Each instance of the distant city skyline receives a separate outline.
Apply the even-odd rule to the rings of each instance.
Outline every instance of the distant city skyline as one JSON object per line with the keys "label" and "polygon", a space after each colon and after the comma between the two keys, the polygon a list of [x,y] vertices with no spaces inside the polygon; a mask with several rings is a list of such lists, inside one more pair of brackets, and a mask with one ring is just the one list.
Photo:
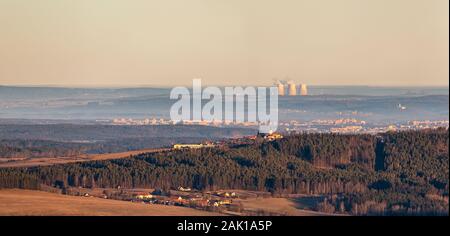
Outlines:
{"label": "distant city skyline", "polygon": [[68,0],[52,1],[0,0],[0,86],[101,87],[158,87],[191,86],[193,78],[201,78],[204,85],[231,86],[271,86],[278,80],[295,81],[298,85],[319,86],[428,87],[449,87],[449,2],[445,0],[318,0],[240,0],[216,1],[200,0],[134,1]]}

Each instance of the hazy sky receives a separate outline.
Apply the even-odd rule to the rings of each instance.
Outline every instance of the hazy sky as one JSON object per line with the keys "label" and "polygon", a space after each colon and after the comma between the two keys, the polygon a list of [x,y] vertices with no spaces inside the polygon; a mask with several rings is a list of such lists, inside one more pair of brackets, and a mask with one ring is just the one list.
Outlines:
{"label": "hazy sky", "polygon": [[195,77],[203,78],[203,84],[237,85],[271,85],[274,78],[284,79],[288,77],[294,81],[317,85],[368,85],[395,86],[448,85],[449,69],[449,9],[449,0],[231,0],[121,0],[0,0],[0,85],[117,86],[160,85],[168,86],[190,84]]}

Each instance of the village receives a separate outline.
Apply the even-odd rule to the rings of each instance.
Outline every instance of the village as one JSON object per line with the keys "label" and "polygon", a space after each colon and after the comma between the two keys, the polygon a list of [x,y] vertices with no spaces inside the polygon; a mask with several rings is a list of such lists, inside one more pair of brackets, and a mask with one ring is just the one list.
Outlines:
{"label": "village", "polygon": [[238,190],[226,190],[204,191],[200,191],[186,187],[181,186],[176,189],[165,190],[161,189],[129,189],[118,187],[113,189],[97,188],[68,188],[64,190],[64,194],[89,198],[97,198],[108,199],[132,202],[136,204],[155,204],[193,208],[194,209],[230,215],[252,215],[269,214],[259,209],[253,209],[245,208],[242,202],[250,199],[263,199],[272,197],[269,192],[265,192]]}

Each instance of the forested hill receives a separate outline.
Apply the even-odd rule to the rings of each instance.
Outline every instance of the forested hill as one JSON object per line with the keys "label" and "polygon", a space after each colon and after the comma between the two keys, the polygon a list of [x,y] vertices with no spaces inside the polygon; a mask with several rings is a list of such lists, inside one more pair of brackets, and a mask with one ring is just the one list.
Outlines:
{"label": "forested hill", "polygon": [[377,136],[361,134],[350,135],[328,134],[301,134],[289,136],[273,142],[258,140],[253,144],[239,147],[215,148],[196,150],[183,150],[139,155],[131,158],[20,169],[0,169],[0,187],[38,188],[42,184],[57,186],[64,189],[69,186],[96,187],[143,187],[171,189],[181,186],[188,186],[199,190],[220,189],[241,189],[269,191],[275,195],[292,193],[315,194],[323,194],[329,196],[324,204],[336,210],[359,214],[448,214],[449,168],[449,134],[447,129],[384,133]]}

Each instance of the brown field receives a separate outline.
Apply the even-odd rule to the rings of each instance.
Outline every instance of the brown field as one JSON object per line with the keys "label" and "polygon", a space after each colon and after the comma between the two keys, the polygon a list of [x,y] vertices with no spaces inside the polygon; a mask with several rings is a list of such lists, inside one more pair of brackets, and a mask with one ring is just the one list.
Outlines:
{"label": "brown field", "polygon": [[252,211],[256,212],[260,210],[264,211],[266,213],[272,213],[285,215],[292,216],[316,216],[335,215],[333,214],[329,214],[300,208],[298,204],[295,200],[287,198],[279,198],[270,197],[266,198],[251,198],[243,200],[239,200],[243,205],[244,209],[248,211]]}
{"label": "brown field", "polygon": [[5,167],[22,167],[43,166],[80,162],[99,160],[103,160],[124,158],[131,157],[129,156],[145,153],[158,152],[163,151],[168,149],[143,149],[145,150],[140,150],[124,152],[117,153],[97,154],[87,154],[78,156],[70,157],[54,157],[32,158],[0,158],[0,168]]}
{"label": "brown field", "polygon": [[12,189],[0,189],[0,215],[5,216],[29,215],[40,216],[204,216],[219,215],[215,213],[197,210],[191,208],[172,206],[146,204],[90,197],[80,197],[57,194],[39,191]]}

